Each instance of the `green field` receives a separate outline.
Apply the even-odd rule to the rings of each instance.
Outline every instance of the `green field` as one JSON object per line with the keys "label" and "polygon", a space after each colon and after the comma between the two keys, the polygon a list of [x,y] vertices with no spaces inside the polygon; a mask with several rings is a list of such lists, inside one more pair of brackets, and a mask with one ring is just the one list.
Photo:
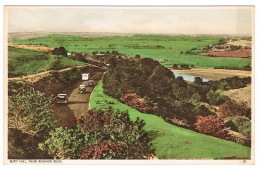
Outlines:
{"label": "green field", "polygon": [[108,109],[108,106],[124,111],[128,110],[131,119],[133,120],[138,117],[143,120],[146,124],[144,129],[151,134],[153,139],[152,143],[156,150],[156,156],[160,159],[209,159],[232,158],[242,158],[249,159],[251,149],[242,145],[205,135],[189,130],[172,125],[166,122],[161,118],[157,116],[149,114],[145,114],[138,111],[103,93],[102,85],[102,81],[100,81],[92,93],[90,101],[90,108],[102,109],[104,110]]}
{"label": "green field", "polygon": [[167,66],[171,66],[174,64],[192,64],[200,68],[206,68],[219,66],[232,67],[242,67],[251,64],[251,59],[247,58],[226,58],[220,57],[216,58],[196,55],[182,54],[181,53],[198,47],[218,43],[221,37],[215,36],[180,36],[158,35],[144,35],[122,36],[93,37],[87,37],[71,35],[61,35],[55,34],[53,35],[45,36],[29,39],[13,39],[13,43],[20,44],[31,44],[46,45],[54,48],[57,47],[63,46],[70,52],[78,52],[85,53],[89,54],[96,51],[98,52],[117,51],[128,56],[134,56],[137,54],[141,55],[141,57],[149,57],[155,59],[165,59],[169,61],[161,64]]}
{"label": "green field", "polygon": [[16,75],[31,74],[39,72],[46,70],[53,69],[54,67],[59,68],[64,68],[77,65],[85,64],[85,63],[78,61],[72,60],[68,58],[60,56],[52,55],[26,49],[13,48],[9,48],[8,51],[8,74],[11,75]]}

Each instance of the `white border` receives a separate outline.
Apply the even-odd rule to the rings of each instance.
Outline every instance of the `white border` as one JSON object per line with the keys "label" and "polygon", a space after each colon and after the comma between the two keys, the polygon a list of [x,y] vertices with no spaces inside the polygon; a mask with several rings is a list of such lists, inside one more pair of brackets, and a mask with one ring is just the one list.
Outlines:
{"label": "white border", "polygon": [[[257,46],[259,38],[257,31],[259,28],[258,19],[259,21],[259,15],[258,6],[259,0],[197,0],[161,0],[131,0],[123,2],[124,1],[110,0],[95,0],[91,1],[87,0],[46,0],[42,1],[38,0],[0,0],[1,8],[1,23],[3,23],[3,6],[6,5],[96,5],[100,6],[109,5],[120,5],[118,6],[127,5],[133,6],[148,5],[167,6],[171,5],[175,6],[186,5],[216,5],[220,6],[227,5],[253,5],[256,7],[255,10],[255,56],[255,103],[259,103],[259,84],[259,70],[258,66],[259,62],[257,56]],[[255,144],[257,142],[259,133],[258,130],[259,129],[258,116],[259,104],[255,104],[255,129],[256,133],[255,138]],[[170,163],[171,160],[159,160],[157,161],[149,161],[149,164],[153,164],[153,166],[149,166],[149,168],[158,167],[158,164],[164,163],[163,167]],[[124,168],[130,167],[124,164],[140,164],[138,160],[120,160],[116,162],[119,162]],[[100,160],[96,161],[90,160],[89,163],[93,164],[103,164],[101,165],[110,164],[115,164],[116,160],[108,161],[104,161]],[[1,85],[0,92],[2,95],[4,91],[3,86],[3,61],[0,72],[2,82]],[[246,165],[236,166],[237,167],[256,167],[258,164],[259,158],[257,155],[255,159],[255,165],[250,166]],[[0,46],[1,57],[3,57],[3,42]],[[184,164],[183,160],[173,160],[177,163],[174,164]],[[1,29],[2,34],[0,35],[3,40],[3,24],[0,29]],[[3,100],[0,101],[0,106],[3,111]],[[258,148],[257,144],[255,146],[256,155],[258,154]],[[2,134],[1,144],[1,148],[3,148],[3,136]],[[223,160],[213,161],[215,165]],[[2,130],[3,125],[3,121],[2,119],[0,125]],[[202,164],[199,162],[191,161],[194,164]],[[220,167],[225,167],[223,166],[210,166],[211,168]],[[191,166],[194,167],[207,167],[208,169],[209,166]],[[26,164],[26,168],[34,167],[34,165],[27,166]],[[1,153],[0,158],[3,159],[3,153]],[[71,166],[61,165],[65,168]],[[130,165],[131,169],[132,167],[136,168],[136,166]],[[77,161],[77,164],[81,163],[81,161]],[[41,165],[37,165],[37,167],[42,167]],[[113,168],[118,167],[113,165]],[[9,168],[10,166],[4,166]],[[57,167],[56,165],[51,167]],[[75,164],[72,160],[73,164]],[[63,162],[67,163],[66,161]],[[3,99],[3,97],[0,98]]]}

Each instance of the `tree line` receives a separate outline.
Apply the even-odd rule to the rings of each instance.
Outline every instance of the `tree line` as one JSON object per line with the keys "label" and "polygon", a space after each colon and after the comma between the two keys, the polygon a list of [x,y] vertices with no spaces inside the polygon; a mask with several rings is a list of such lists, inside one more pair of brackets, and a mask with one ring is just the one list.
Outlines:
{"label": "tree line", "polygon": [[[149,58],[142,58],[138,57],[125,59],[123,58],[115,58],[111,57],[108,61],[110,65],[103,78],[103,84],[104,92],[109,95],[120,100],[125,103],[145,113],[154,114],[161,117],[167,121],[176,125],[198,131],[207,134],[226,139],[224,119],[216,115],[216,110],[210,108],[205,105],[215,105],[223,107],[231,100],[223,94],[223,90],[227,90],[244,87],[251,82],[251,78],[249,77],[244,78],[234,77],[223,79],[216,81],[203,82],[201,77],[196,77],[194,83],[185,81],[182,77],[175,77],[173,73],[168,69],[160,64],[159,62]],[[251,112],[251,108],[240,109],[241,105],[233,100],[233,107],[223,108],[223,111],[227,113],[226,117],[229,116],[233,117],[243,115],[250,119]],[[217,124],[219,132],[217,131],[209,126],[216,125]],[[238,113],[235,108],[236,108],[244,112]],[[206,121],[210,121],[216,124],[210,124]],[[210,130],[210,132],[205,132],[206,130]],[[233,113],[228,112],[229,110]]]}

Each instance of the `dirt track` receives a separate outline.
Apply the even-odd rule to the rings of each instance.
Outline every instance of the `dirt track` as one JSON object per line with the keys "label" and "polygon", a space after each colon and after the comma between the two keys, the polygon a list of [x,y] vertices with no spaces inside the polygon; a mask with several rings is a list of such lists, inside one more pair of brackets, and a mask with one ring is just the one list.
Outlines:
{"label": "dirt track", "polygon": [[37,81],[38,79],[43,77],[48,74],[52,72],[61,72],[69,70],[75,67],[79,68],[82,67],[89,65],[90,66],[94,66],[89,64],[83,64],[85,65],[80,65],[71,67],[58,70],[48,70],[41,72],[33,74],[31,74],[23,76],[8,78],[9,82],[11,80],[24,80]]}
{"label": "dirt track", "polygon": [[[65,92],[69,97],[69,103],[67,104],[55,104],[54,107],[54,115],[57,120],[62,127],[74,128],[77,124],[76,122],[76,118],[79,117],[87,111],[89,107],[89,101],[92,90],[93,92],[94,86],[87,86],[87,81],[84,81],[80,80],[72,86],[69,90]],[[98,81],[102,78],[103,72],[96,72],[96,73],[91,76],[90,75],[90,80],[94,80],[94,84],[96,85]],[[83,94],[79,94],[78,92],[78,88],[80,84],[85,84],[87,87],[87,93]]]}

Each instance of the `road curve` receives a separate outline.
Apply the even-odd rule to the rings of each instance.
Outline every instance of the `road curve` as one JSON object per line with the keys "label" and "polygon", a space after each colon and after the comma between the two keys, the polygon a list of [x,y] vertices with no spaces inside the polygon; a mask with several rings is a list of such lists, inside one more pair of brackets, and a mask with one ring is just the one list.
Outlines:
{"label": "road curve", "polygon": [[[95,86],[102,77],[102,76],[104,72],[96,72],[91,74],[90,76],[90,80],[94,80],[94,86],[87,86],[87,81],[83,81],[81,80],[70,87],[72,88],[64,93],[68,94],[69,100],[68,98],[69,102],[68,104],[55,104],[54,107],[54,115],[56,119],[62,127],[74,128],[77,124],[75,119],[86,113],[89,107],[90,96]],[[86,85],[87,93],[82,94],[78,93],[78,89],[80,84],[84,84]]]}

